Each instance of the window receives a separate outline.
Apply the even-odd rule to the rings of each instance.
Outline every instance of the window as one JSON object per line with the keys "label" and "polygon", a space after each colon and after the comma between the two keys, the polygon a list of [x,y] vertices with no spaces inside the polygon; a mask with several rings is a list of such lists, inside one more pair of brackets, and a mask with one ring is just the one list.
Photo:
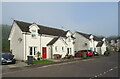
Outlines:
{"label": "window", "polygon": [[69,55],[69,48],[67,48],[67,52]]}
{"label": "window", "polygon": [[93,50],[93,48],[90,48],[90,50]]}
{"label": "window", "polygon": [[30,47],[30,55],[32,55],[32,47]]}
{"label": "window", "polygon": [[64,47],[62,47],[62,51],[64,52]]}
{"label": "window", "polygon": [[29,47],[30,56],[31,55],[36,55],[37,49],[37,47]]}
{"label": "window", "polygon": [[36,55],[37,49],[37,47],[33,47],[34,49],[34,55]]}
{"label": "window", "polygon": [[87,46],[87,43],[85,43],[85,46]]}
{"label": "window", "polygon": [[57,46],[55,46],[55,50],[57,53]]}
{"label": "window", "polygon": [[94,51],[96,51],[96,48],[94,48]]}
{"label": "window", "polygon": [[32,30],[31,36],[34,38],[36,37],[36,30]]}

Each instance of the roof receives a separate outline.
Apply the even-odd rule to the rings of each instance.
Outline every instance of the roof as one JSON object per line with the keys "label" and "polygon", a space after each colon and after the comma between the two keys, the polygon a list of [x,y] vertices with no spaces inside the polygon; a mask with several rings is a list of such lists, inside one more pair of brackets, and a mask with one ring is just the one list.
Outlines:
{"label": "roof", "polygon": [[53,38],[47,45],[48,46],[49,45],[53,45],[59,38],[58,36],[57,38]]}
{"label": "roof", "polygon": [[91,34],[82,33],[80,32],[76,32],[79,34],[83,36],[88,39],[89,39],[89,38]]}
{"label": "roof", "polygon": [[71,38],[76,39],[72,34],[71,37]]}
{"label": "roof", "polygon": [[[41,29],[39,30],[38,31],[39,34],[44,34],[56,36],[60,36],[65,37],[67,32],[68,31],[65,31],[61,29],[53,28],[41,25],[39,25],[35,24]],[[29,26],[33,24],[31,23],[29,23],[20,21],[14,20],[23,32],[29,32]]]}
{"label": "roof", "polygon": [[104,42],[100,41],[102,42],[97,42],[99,43],[95,46],[98,47],[102,47],[102,46]]}
{"label": "roof", "polygon": [[[88,39],[90,39],[90,36],[93,34],[89,34],[78,32],[77,33],[83,36]],[[98,41],[102,41],[103,38],[95,36],[96,35],[92,35],[94,36],[93,40]]]}
{"label": "roof", "polygon": [[116,43],[117,43],[117,40],[120,39],[120,37],[108,37],[107,40],[110,44],[112,40]]}
{"label": "roof", "polygon": [[95,36],[94,36],[93,40],[98,41],[102,41],[103,38]]}

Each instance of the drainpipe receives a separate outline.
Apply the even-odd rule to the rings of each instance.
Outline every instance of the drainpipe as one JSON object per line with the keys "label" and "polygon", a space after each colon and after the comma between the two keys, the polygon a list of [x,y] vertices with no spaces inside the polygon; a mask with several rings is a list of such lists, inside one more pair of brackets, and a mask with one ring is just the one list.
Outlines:
{"label": "drainpipe", "polygon": [[93,51],[96,51],[94,50],[95,48],[94,39],[93,42]]}
{"label": "drainpipe", "polygon": [[25,35],[25,61],[26,59],[26,33]]}
{"label": "drainpipe", "polygon": [[[43,52],[41,50],[41,33],[40,35],[40,52]],[[42,54],[43,53],[41,53],[41,54]]]}
{"label": "drainpipe", "polygon": [[23,40],[24,48],[24,58],[23,61],[25,59],[26,61],[26,33],[23,33],[24,42]]}
{"label": "drainpipe", "polygon": [[51,60],[53,58],[53,54],[52,45],[50,46],[51,48]]}
{"label": "drainpipe", "polygon": [[94,52],[94,40],[92,38],[93,50]]}

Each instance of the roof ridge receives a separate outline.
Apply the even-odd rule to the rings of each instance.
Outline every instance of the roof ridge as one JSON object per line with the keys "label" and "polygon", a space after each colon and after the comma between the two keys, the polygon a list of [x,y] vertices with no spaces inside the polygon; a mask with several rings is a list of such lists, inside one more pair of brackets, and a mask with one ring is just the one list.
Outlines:
{"label": "roof ridge", "polygon": [[89,35],[93,35],[91,34],[85,33],[76,31],[78,33]]}

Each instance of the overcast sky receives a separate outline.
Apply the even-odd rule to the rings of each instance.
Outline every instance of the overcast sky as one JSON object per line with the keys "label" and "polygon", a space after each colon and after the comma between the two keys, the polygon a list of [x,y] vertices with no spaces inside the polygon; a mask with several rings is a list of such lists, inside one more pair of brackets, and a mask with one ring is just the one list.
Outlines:
{"label": "overcast sky", "polygon": [[18,20],[32,23],[34,22],[40,25],[45,25],[50,27],[61,28],[67,30],[71,30],[72,32],[77,31],[99,35],[107,36],[118,35],[118,3],[116,2],[61,2],[55,3],[57,2],[44,2],[46,3],[40,2],[9,2],[5,3],[5,1],[2,5],[2,23],[5,24],[11,25],[12,23],[12,18],[16,20]]}

